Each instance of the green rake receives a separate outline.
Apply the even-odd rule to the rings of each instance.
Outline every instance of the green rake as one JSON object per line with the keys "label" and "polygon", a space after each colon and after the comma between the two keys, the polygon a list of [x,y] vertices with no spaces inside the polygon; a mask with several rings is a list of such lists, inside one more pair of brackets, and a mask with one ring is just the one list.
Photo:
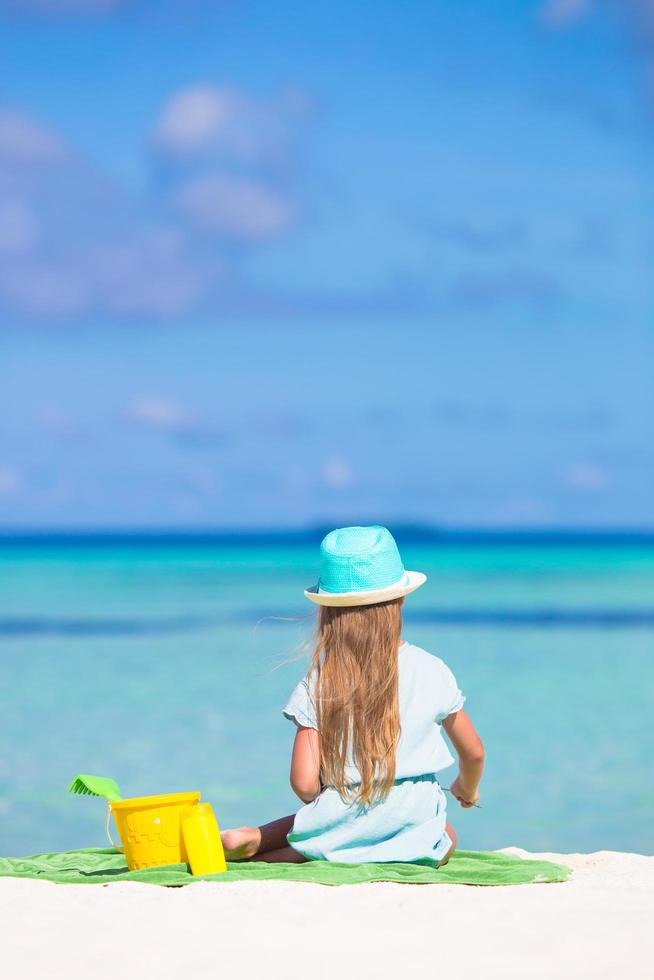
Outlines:
{"label": "green rake", "polygon": [[78,795],[88,795],[105,798],[109,802],[117,802],[122,800],[122,796],[119,788],[116,782],[112,778],[86,774],[78,774],[69,786],[69,792]]}

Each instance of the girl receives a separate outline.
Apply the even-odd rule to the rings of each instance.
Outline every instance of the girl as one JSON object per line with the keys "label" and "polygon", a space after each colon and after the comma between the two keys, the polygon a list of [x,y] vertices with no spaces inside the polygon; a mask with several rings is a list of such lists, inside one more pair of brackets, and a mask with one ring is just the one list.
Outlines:
{"label": "girl", "polygon": [[450,790],[464,808],[476,804],[484,759],[483,745],[463,707],[464,699],[450,670],[441,660],[401,639],[403,597],[426,582],[425,574],[405,571],[395,541],[387,529],[375,526],[336,529],[322,541],[320,581],[304,595],[320,606],[316,646],[309,672],[294,690],[283,714],[297,726],[289,782],[304,805],[297,813],[265,825],[225,831],[222,836],[227,858],[301,862],[315,859],[348,862],[418,862],[443,865],[456,847],[456,833],[446,821],[446,800],[435,774],[453,762],[440,730],[444,728],[459,757],[459,773]]}

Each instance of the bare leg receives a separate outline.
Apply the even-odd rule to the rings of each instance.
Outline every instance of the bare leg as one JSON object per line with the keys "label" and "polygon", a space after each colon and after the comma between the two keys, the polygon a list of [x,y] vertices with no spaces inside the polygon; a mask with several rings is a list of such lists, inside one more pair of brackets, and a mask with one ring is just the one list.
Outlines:
{"label": "bare leg", "polygon": [[[260,827],[244,827],[224,831],[221,835],[226,858],[230,860],[245,860],[280,850],[290,850],[287,841],[287,835],[293,826],[294,816],[290,815],[271,822]],[[287,859],[276,857],[277,861]]]}
{"label": "bare leg", "polygon": [[304,863],[307,859],[302,855],[293,849],[289,844],[284,847],[260,853],[254,856],[251,860],[256,861],[272,863],[282,862],[291,863]]}
{"label": "bare leg", "polygon": [[452,826],[448,823],[446,823],[446,831],[452,842],[452,845],[444,857],[439,863],[439,867],[445,866],[456,849],[457,843],[457,835]]}

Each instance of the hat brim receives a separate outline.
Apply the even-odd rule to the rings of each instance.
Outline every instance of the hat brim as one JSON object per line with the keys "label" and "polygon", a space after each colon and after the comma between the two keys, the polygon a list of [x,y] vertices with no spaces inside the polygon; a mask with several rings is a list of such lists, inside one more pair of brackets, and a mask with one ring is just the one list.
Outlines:
{"label": "hat brim", "polygon": [[319,605],[340,607],[369,605],[389,601],[406,595],[416,590],[426,582],[427,576],[423,573],[415,571],[406,571],[406,580],[402,584],[374,590],[342,593],[327,593],[318,591],[318,585],[304,591],[305,597]]}

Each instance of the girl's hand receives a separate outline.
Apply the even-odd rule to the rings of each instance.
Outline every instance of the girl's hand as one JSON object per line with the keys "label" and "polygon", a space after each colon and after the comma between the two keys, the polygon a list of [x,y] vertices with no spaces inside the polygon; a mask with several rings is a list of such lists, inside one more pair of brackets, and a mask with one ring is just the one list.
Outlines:
{"label": "girl's hand", "polygon": [[452,794],[459,802],[463,808],[469,808],[475,806],[479,799],[479,794],[476,788],[473,790],[464,785],[459,774],[451,785],[450,789]]}

